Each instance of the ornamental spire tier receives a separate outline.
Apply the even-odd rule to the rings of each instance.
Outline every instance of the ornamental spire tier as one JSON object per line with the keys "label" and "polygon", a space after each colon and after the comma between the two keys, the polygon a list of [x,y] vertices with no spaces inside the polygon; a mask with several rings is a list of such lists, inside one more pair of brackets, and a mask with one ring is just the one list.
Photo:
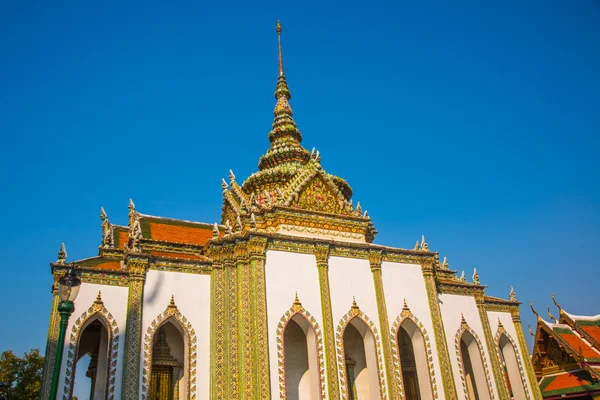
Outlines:
{"label": "ornamental spire tier", "polygon": [[[301,145],[302,135],[295,122],[290,104],[291,94],[285,77],[281,41],[281,25],[278,21],[276,28],[278,43],[278,75],[275,96],[276,101],[273,124],[268,136],[270,143],[269,149],[259,160],[258,167],[259,171],[253,174],[240,185],[235,181],[235,175],[230,173],[228,186],[226,182],[222,185],[224,200],[221,223],[225,225],[235,223],[237,233],[243,233],[249,230],[267,230],[272,233],[287,230],[287,234],[311,234],[331,239],[330,231],[336,239],[349,238],[353,241],[372,241],[376,232],[369,217],[360,207],[354,208],[351,201],[352,189],[344,179],[327,173],[321,166],[321,154],[316,148],[309,152]],[[323,229],[315,228],[322,225]]]}

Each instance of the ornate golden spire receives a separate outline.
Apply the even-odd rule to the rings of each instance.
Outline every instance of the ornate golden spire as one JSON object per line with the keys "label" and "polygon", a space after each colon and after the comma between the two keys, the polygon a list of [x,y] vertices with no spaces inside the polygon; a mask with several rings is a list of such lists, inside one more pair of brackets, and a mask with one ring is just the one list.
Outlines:
{"label": "ornate golden spire", "polygon": [[278,54],[279,76],[283,76],[284,74],[284,69],[282,56],[281,37],[281,31],[282,31],[280,22],[279,19],[276,26],[276,30],[278,35]]}

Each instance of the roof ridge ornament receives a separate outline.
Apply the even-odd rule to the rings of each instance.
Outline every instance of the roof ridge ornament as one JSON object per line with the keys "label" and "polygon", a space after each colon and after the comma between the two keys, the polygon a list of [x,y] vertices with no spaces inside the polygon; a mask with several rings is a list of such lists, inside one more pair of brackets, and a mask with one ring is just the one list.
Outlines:
{"label": "roof ridge ornament", "polygon": [[66,247],[64,243],[64,241],[61,245],[60,249],[58,253],[58,260],[57,258],[56,264],[64,265],[66,263],[67,255]]}
{"label": "roof ridge ornament", "polygon": [[517,301],[516,293],[513,287],[514,286],[510,286],[509,300],[513,301]]}
{"label": "roof ridge ornament", "polygon": [[474,270],[472,278],[474,283],[476,284],[480,284],[479,276],[475,267]]}
{"label": "roof ridge ornament", "polygon": [[532,301],[530,301],[530,307],[534,315],[536,315],[537,318],[539,323],[540,321],[541,323],[542,319],[538,313],[536,311],[533,306]]}
{"label": "roof ridge ornament", "polygon": [[110,222],[105,211],[103,207],[101,207],[100,217],[102,221],[101,225],[102,231],[102,248],[114,247],[114,243],[113,226]]}
{"label": "roof ridge ornament", "polygon": [[422,235],[421,246],[421,250],[428,251],[429,251],[429,248],[424,235]]}
{"label": "roof ridge ornament", "polygon": [[549,318],[555,323],[558,323],[557,319],[553,316],[550,310],[550,307],[548,307],[548,310],[547,310]]}

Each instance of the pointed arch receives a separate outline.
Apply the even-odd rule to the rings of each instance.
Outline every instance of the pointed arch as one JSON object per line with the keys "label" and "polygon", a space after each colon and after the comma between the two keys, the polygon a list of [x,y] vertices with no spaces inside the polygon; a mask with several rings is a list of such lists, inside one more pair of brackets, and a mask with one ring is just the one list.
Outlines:
{"label": "pointed arch", "polygon": [[152,366],[153,341],[155,335],[160,328],[167,323],[172,323],[181,333],[184,341],[185,355],[185,361],[183,366],[184,372],[184,377],[187,381],[185,384],[187,391],[187,398],[192,400],[196,399],[196,370],[197,348],[197,340],[195,332],[191,324],[187,318],[181,314],[174,302],[174,298],[172,295],[170,304],[166,307],[165,311],[158,315],[148,328],[144,338],[143,349],[144,354],[143,359],[142,399],[147,400],[150,398],[149,391]]}
{"label": "pointed arch", "polygon": [[[415,315],[409,309],[405,301],[401,314],[396,318],[391,328],[392,338],[392,347],[395,377],[398,387],[403,388],[402,370],[400,350],[398,344],[398,336],[402,327],[405,323],[409,323],[413,324],[415,329],[411,332],[418,339],[422,340],[422,353],[419,357],[419,366],[426,366],[428,372],[427,379],[423,379],[424,370],[419,377],[419,382],[422,387],[428,387],[429,391],[426,393],[431,393],[432,399],[438,399],[438,394],[435,375],[432,352],[432,346],[428,335],[423,325]],[[420,396],[423,399],[431,398],[424,394]],[[415,353],[415,357],[419,356]]]}
{"label": "pointed arch", "polygon": [[498,328],[495,336],[496,352],[501,366],[505,367],[510,382],[510,386],[506,381],[506,377],[503,373],[503,378],[508,387],[512,390],[513,398],[517,399],[520,398],[531,399],[531,396],[525,375],[524,367],[519,353],[517,344],[507,332],[499,320]]}
{"label": "pointed arch", "polygon": [[119,329],[116,321],[112,315],[105,307],[101,297],[101,293],[99,291],[97,297],[91,306],[79,316],[73,325],[70,336],[69,341],[63,392],[63,400],[71,400],[73,393],[77,361],[76,357],[79,350],[79,342],[82,334],[87,327],[96,320],[105,328],[108,335],[108,356],[105,399],[114,400],[115,396],[115,380],[119,340]]}
{"label": "pointed arch", "polygon": [[363,325],[372,336],[376,362],[375,363],[375,368],[378,379],[378,386],[379,398],[383,400],[387,399],[385,376],[383,374],[384,369],[381,342],[376,326],[359,308],[354,300],[352,306],[348,313],[344,314],[337,327],[336,332],[336,348],[337,356],[339,381],[341,400],[350,400],[349,388],[347,383],[348,379],[346,368],[346,361],[344,339],[344,334],[348,325],[355,321]]}
{"label": "pointed arch", "polygon": [[[460,327],[455,336],[455,345],[461,379],[464,392],[466,399],[471,399],[469,392],[467,378],[466,374],[468,367],[474,363],[477,365],[473,367],[475,378],[475,383],[478,393],[478,400],[495,399],[494,393],[492,389],[492,382],[489,370],[487,359],[483,350],[483,346],[477,334],[467,323],[463,315]],[[463,357],[463,350],[467,348],[468,358]],[[480,363],[479,368],[476,367]]]}
{"label": "pointed arch", "polygon": [[315,365],[314,376],[317,376],[319,399],[326,399],[326,391],[324,379],[322,371],[324,371],[324,361],[322,332],[316,320],[308,311],[304,309],[297,296],[291,308],[286,311],[280,320],[277,328],[276,335],[278,355],[278,368],[280,395],[281,400],[287,399],[286,375],[285,364],[285,336],[286,328],[291,320],[298,324],[304,330],[308,327],[314,334],[314,347],[313,352],[316,356],[317,365]]}

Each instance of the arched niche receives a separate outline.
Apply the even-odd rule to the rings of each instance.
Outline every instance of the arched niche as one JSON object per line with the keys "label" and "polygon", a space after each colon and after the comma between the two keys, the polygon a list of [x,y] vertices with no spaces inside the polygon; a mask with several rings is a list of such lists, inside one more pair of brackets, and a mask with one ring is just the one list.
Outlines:
{"label": "arched niche", "polygon": [[515,343],[499,321],[498,330],[495,337],[496,345],[498,346],[497,351],[505,373],[505,378],[508,387],[511,393],[512,398],[517,399],[530,399],[530,393],[527,386],[523,366]]}
{"label": "arched niche", "polygon": [[282,316],[277,329],[279,376],[280,399],[291,399],[295,400],[306,399],[326,399],[325,386],[322,374],[324,367],[322,332],[314,317],[303,308],[297,296],[291,308]]}
{"label": "arched niche", "polygon": [[[68,400],[72,398],[75,385],[82,384],[90,388],[89,400],[113,400],[119,338],[119,330],[113,317],[105,307],[100,292],[93,304],[77,318],[72,326],[68,349],[63,394],[63,400]],[[86,367],[85,377],[90,378],[88,382],[76,382],[77,368]]]}
{"label": "arched niche", "polygon": [[196,399],[196,359],[197,355],[196,342],[196,334],[189,321],[179,312],[173,298],[165,311],[158,316],[150,325],[144,337],[144,353],[142,399],[147,400],[157,400]]}
{"label": "arched niche", "polygon": [[402,379],[404,386],[404,392],[407,399],[422,400],[433,400],[433,395],[430,377],[430,369],[424,335],[415,322],[411,318],[406,318],[399,327],[396,333],[396,337],[402,374]]}
{"label": "arched niche", "polygon": [[483,351],[483,347],[477,335],[467,324],[463,318],[460,328],[456,336],[456,346],[462,383],[465,396],[468,400],[492,400],[491,381],[488,372],[487,362]]}
{"label": "arched niche", "polygon": [[351,310],[341,319],[336,330],[336,345],[338,356],[338,368],[341,398],[350,400],[379,399],[385,397],[385,380],[382,374],[383,370],[380,339],[374,324],[358,307],[354,301]]}

